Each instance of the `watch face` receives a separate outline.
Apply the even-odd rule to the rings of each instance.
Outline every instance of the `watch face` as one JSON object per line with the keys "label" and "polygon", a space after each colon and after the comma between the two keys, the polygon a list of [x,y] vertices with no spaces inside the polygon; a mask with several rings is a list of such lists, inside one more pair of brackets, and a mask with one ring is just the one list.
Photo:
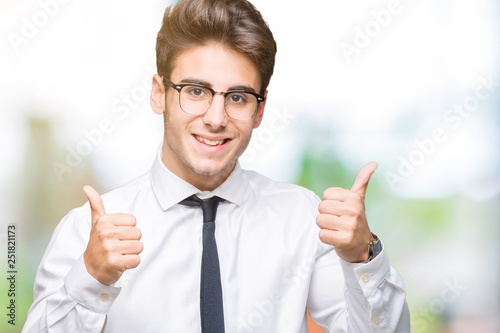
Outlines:
{"label": "watch face", "polygon": [[369,256],[368,261],[370,261],[376,257],[382,250],[382,245],[380,240],[377,235],[376,235],[372,233],[373,239],[370,241],[368,251]]}
{"label": "watch face", "polygon": [[382,244],[379,238],[377,236],[377,238],[372,247],[372,255],[374,259],[382,250]]}

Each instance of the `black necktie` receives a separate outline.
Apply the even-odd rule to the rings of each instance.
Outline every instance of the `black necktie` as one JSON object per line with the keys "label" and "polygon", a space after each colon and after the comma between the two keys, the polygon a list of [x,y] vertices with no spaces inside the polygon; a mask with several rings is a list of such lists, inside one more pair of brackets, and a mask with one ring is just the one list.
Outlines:
{"label": "black necktie", "polygon": [[194,195],[180,202],[180,204],[188,206],[201,206],[203,213],[203,248],[201,274],[200,295],[200,308],[202,333],[224,333],[224,327],[223,302],[217,246],[215,239],[215,221],[218,204],[224,200],[218,197],[214,197],[204,201]]}

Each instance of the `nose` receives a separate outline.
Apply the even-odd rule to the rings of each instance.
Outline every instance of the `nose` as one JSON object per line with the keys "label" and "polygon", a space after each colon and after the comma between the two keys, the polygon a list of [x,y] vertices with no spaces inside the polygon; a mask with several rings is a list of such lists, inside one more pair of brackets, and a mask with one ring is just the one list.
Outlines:
{"label": "nose", "polygon": [[227,116],[225,110],[225,99],[223,94],[216,92],[213,97],[212,101],[209,103],[211,104],[209,108],[204,115],[203,119],[206,124],[210,126],[214,129],[217,129],[221,127],[225,127],[227,124]]}

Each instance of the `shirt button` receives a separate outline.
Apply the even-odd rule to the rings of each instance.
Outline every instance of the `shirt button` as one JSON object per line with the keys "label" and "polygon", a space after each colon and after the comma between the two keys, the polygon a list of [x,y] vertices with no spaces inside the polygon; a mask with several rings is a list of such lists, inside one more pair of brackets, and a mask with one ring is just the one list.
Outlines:
{"label": "shirt button", "polygon": [[370,278],[370,275],[368,273],[364,273],[366,274],[363,274],[361,278],[362,282],[366,283],[369,282]]}
{"label": "shirt button", "polygon": [[380,321],[381,321],[379,317],[376,317],[373,322],[374,322],[375,325],[379,325]]}
{"label": "shirt button", "polygon": [[100,298],[102,302],[108,302],[110,298],[110,294],[108,293],[104,293],[100,295]]}

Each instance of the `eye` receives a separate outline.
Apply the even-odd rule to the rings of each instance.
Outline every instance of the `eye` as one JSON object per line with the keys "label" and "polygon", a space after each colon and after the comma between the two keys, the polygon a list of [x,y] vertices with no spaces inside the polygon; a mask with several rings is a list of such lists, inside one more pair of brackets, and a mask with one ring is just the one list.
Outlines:
{"label": "eye", "polygon": [[205,98],[208,94],[208,92],[204,89],[200,87],[194,86],[186,86],[185,91],[191,98]]}
{"label": "eye", "polygon": [[228,102],[232,104],[244,104],[248,103],[248,99],[247,94],[241,93],[233,93],[228,96]]}

